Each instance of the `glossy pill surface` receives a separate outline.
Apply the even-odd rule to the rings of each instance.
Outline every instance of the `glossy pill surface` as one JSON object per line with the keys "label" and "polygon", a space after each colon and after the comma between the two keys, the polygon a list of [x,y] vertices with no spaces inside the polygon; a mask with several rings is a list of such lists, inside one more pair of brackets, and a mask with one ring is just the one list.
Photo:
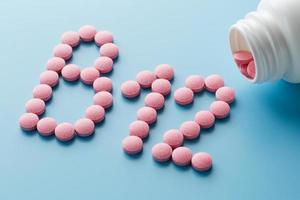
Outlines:
{"label": "glossy pill surface", "polygon": [[152,84],[151,86],[152,92],[156,92],[161,94],[165,96],[169,94],[171,91],[171,84],[168,80],[164,79],[156,79]]}
{"label": "glossy pill surface", "polygon": [[55,135],[57,139],[63,142],[69,141],[73,139],[75,135],[75,130],[73,125],[69,123],[63,122],[65,123],[58,124],[55,129]]}
{"label": "glossy pill surface", "polygon": [[95,27],[91,25],[86,25],[82,26],[79,30],[79,33],[80,37],[83,41],[88,42],[93,41],[97,31]]}
{"label": "glossy pill surface", "polygon": [[173,79],[174,77],[174,71],[171,65],[167,64],[161,64],[157,66],[155,70],[155,74],[157,78],[169,80],[169,81]]}
{"label": "glossy pill surface", "polygon": [[152,155],[155,160],[159,162],[164,162],[168,161],[171,157],[172,153],[172,149],[168,144],[164,143],[159,143],[155,145],[152,148]]}
{"label": "glossy pill surface", "polygon": [[93,88],[95,92],[105,91],[110,92],[112,91],[112,86],[113,88],[112,81],[112,80],[106,77],[100,77],[96,79],[93,83]]}
{"label": "glossy pill surface", "polygon": [[185,139],[191,140],[196,138],[199,137],[201,129],[199,125],[199,124],[194,121],[187,121],[183,123],[182,123],[179,129],[179,130],[183,135]]}
{"label": "glossy pill surface", "polygon": [[88,85],[92,85],[95,80],[99,77],[100,77],[100,72],[98,70],[93,67],[89,67],[84,69],[83,69],[80,74],[80,78],[82,82]]}
{"label": "glossy pill surface", "polygon": [[46,71],[45,71],[40,74],[40,84],[46,84],[50,86],[51,87],[53,87],[57,85],[59,80],[59,76],[57,72],[50,70]]}
{"label": "glossy pill surface", "polygon": [[80,41],[80,36],[78,32],[72,31],[68,31],[64,33],[63,34],[61,37],[61,41],[63,44],[67,44],[71,46],[72,47],[77,47],[75,46],[79,45]]}
{"label": "glossy pill surface", "polygon": [[127,81],[123,83],[122,82],[121,89],[122,95],[128,98],[134,98],[140,95],[141,88],[140,87],[140,86],[137,81],[131,80]]}
{"label": "glossy pill surface", "polygon": [[54,131],[57,125],[55,119],[54,119],[50,117],[47,117],[40,119],[37,124],[37,129],[40,135],[45,136],[49,136],[55,133],[54,132]]}
{"label": "glossy pill surface", "polygon": [[151,107],[157,110],[161,110],[159,109],[163,108],[165,100],[163,95],[159,93],[155,92],[150,92],[152,93],[147,94],[145,98],[145,105],[149,107]]}
{"label": "glossy pill surface", "polygon": [[102,106],[98,105],[92,105],[88,107],[85,112],[85,117],[92,120],[94,123],[98,123],[104,120],[105,116],[105,110]]}
{"label": "glossy pill surface", "polygon": [[113,98],[111,94],[112,93],[110,93],[106,91],[103,91],[96,93],[93,98],[94,103],[95,105],[99,105],[106,109],[112,106],[113,102]]}
{"label": "glossy pill surface", "polygon": [[32,113],[26,113],[24,114],[20,117],[19,122],[21,128],[26,131],[31,131],[35,129],[37,124],[39,120],[39,118],[36,114]]}
{"label": "glossy pill surface", "polygon": [[136,77],[136,81],[139,83],[142,88],[150,88],[154,80],[156,80],[156,77],[154,73],[150,71],[146,70],[139,72]]}
{"label": "glossy pill surface", "polygon": [[73,51],[71,46],[66,44],[60,44],[56,46],[55,45],[53,52],[53,53],[55,57],[59,57],[65,60],[67,60],[71,58],[72,57],[72,53]]}
{"label": "glossy pill surface", "polygon": [[67,81],[75,81],[79,79],[80,75],[80,70],[79,66],[78,66],[74,64],[69,64],[67,65],[63,68],[61,73],[63,78]]}
{"label": "glossy pill surface", "polygon": [[194,94],[192,90],[186,87],[182,87],[182,88],[177,89],[174,94],[174,96],[176,103],[177,103],[181,105],[187,105],[193,102],[194,98]]}
{"label": "glossy pill surface", "polygon": [[196,170],[201,172],[209,170],[212,166],[212,160],[211,155],[205,152],[201,152],[194,154],[191,161],[192,165],[192,167]]}
{"label": "glossy pill surface", "polygon": [[95,127],[94,122],[90,119],[86,118],[82,118],[76,121],[74,126],[75,128],[75,130],[77,134],[78,135],[82,137],[87,137],[93,134],[94,132]]}
{"label": "glossy pill surface", "polygon": [[229,104],[233,102],[235,98],[235,91],[230,87],[225,86],[220,88],[216,91],[216,98],[217,100],[224,101]]}
{"label": "glossy pill surface", "polygon": [[183,134],[178,130],[176,129],[173,129],[166,131],[163,136],[163,142],[170,145],[173,149],[179,147],[183,144],[184,138]]}
{"label": "glossy pill surface", "polygon": [[186,166],[190,164],[192,157],[192,152],[189,148],[185,147],[179,147],[175,149],[174,149],[172,153],[172,160],[176,165],[181,166]]}
{"label": "glossy pill surface", "polygon": [[113,67],[113,60],[110,58],[106,56],[101,56],[95,60],[94,65],[95,68],[101,72],[99,73],[108,73],[112,71]]}
{"label": "glossy pill surface", "polygon": [[113,34],[109,31],[98,31],[96,34],[94,40],[95,38],[95,43],[99,46],[103,45],[107,43],[112,43],[113,41]]}
{"label": "glossy pill surface", "polygon": [[62,69],[65,65],[66,64],[64,59],[63,59],[59,57],[54,57],[52,58],[47,61],[46,68],[49,70],[56,71],[54,72],[60,73]]}
{"label": "glossy pill surface", "polygon": [[107,43],[103,45],[100,48],[100,55],[102,56],[106,56],[112,59],[116,59],[118,56],[119,52],[118,48],[115,44],[111,43]]}
{"label": "glossy pill surface", "polygon": [[33,113],[37,115],[42,115],[40,114],[44,113],[45,109],[45,102],[42,100],[38,98],[33,98],[26,102],[25,106],[26,110],[26,112],[31,113]]}
{"label": "glossy pill surface", "polygon": [[130,135],[136,136],[142,139],[146,138],[147,136],[148,138],[149,132],[149,126],[146,122],[139,120],[137,120],[133,122],[129,125],[129,131]]}
{"label": "glossy pill surface", "polygon": [[52,89],[49,85],[45,84],[40,84],[36,86],[35,86],[33,90],[33,96],[34,98],[38,98],[44,101],[48,101],[52,96]]}
{"label": "glossy pill surface", "polygon": [[215,122],[215,118],[214,114],[209,111],[200,111],[196,113],[195,118],[195,122],[197,122],[200,126],[202,128],[209,128],[213,126]]}
{"label": "glossy pill surface", "polygon": [[143,149],[143,143],[142,139],[136,136],[127,136],[127,137],[123,139],[122,143],[122,147],[124,151],[128,154],[132,155],[140,153]]}
{"label": "glossy pill surface", "polygon": [[190,89],[195,93],[201,92],[205,87],[205,85],[204,78],[202,76],[196,75],[192,75],[188,77],[185,82],[185,86]]}
{"label": "glossy pill surface", "polygon": [[214,114],[216,118],[221,119],[226,118],[230,113],[230,107],[227,102],[221,101],[214,101],[210,106],[210,111]]}
{"label": "glossy pill surface", "polygon": [[216,92],[219,88],[224,86],[224,82],[223,78],[220,75],[214,74],[212,75],[211,75],[207,77],[206,77],[205,81],[205,85],[206,89],[210,92]]}
{"label": "glossy pill surface", "polygon": [[155,109],[150,107],[144,107],[140,108],[137,112],[137,119],[145,122],[149,124],[149,125],[155,122],[157,118],[157,113]]}

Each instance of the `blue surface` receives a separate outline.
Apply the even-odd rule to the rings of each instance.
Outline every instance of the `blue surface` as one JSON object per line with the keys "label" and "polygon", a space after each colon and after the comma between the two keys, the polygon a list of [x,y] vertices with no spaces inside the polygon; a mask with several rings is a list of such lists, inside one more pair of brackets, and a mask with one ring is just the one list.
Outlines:
{"label": "blue surface", "polygon": [[[1,90],[0,118],[1,122],[0,157],[0,199],[46,200],[61,199],[170,199],[300,199],[300,194],[300,85],[291,85],[284,82],[279,82],[260,85],[253,85],[244,80],[233,65],[228,44],[228,27],[256,7],[258,0],[196,1],[118,1],[114,0],[104,1],[32,1],[0,1],[0,19],[1,25],[0,50],[1,72],[0,76]],[[19,129],[18,118],[24,111],[24,104],[31,96],[32,89],[38,82],[38,76],[45,68],[45,63],[51,56],[53,46],[57,44],[62,33],[67,30],[77,30],[82,24],[93,24],[99,29],[108,29],[114,33],[116,43],[120,49],[120,56],[110,77],[114,80],[114,106],[108,113],[105,122],[97,127],[95,135],[87,139],[77,139],[66,145],[60,143],[53,137],[45,139],[36,133],[25,133]],[[142,155],[132,158],[123,153],[120,146],[121,141],[128,133],[128,124],[135,119],[136,110],[143,105],[144,92],[134,103],[124,99],[120,94],[120,85],[123,81],[134,78],[138,71],[145,69],[153,70],[159,63],[170,63],[175,67],[176,77],[173,83],[173,90],[183,85],[185,78],[191,74],[200,74],[204,76],[215,73],[225,76],[226,84],[235,88],[237,93],[237,101],[233,106],[230,118],[224,121],[218,121],[215,127],[208,131],[203,131],[199,140],[185,144],[195,151],[206,151],[212,154],[214,161],[213,170],[207,173],[198,173],[190,168],[180,168],[171,163],[162,165],[153,161],[151,155],[151,147],[162,139],[163,132],[171,128],[177,128],[181,122],[191,119],[197,110],[207,108],[214,97],[206,93],[197,97],[195,104],[187,108],[181,108],[175,104],[173,98],[168,98],[165,108],[159,115],[158,122],[152,127],[150,138],[146,141]],[[93,90],[81,84],[67,84],[62,79],[47,109],[46,116],[55,117],[59,122],[66,121],[73,122],[82,115],[86,107],[92,103]],[[98,54],[98,49],[93,45],[82,45],[76,50],[72,62],[85,66],[90,65]]]}

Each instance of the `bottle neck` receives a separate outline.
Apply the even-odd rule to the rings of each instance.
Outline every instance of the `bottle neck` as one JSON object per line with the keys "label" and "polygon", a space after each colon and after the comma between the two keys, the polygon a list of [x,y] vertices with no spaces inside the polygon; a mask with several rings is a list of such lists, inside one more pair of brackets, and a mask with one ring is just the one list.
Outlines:
{"label": "bottle neck", "polygon": [[287,68],[291,63],[290,55],[287,43],[275,19],[270,15],[266,13],[258,12],[253,12],[248,14],[245,19],[239,21],[231,27],[230,32],[230,42],[232,53],[242,50],[250,51],[253,56],[256,68],[256,73],[254,79],[249,79],[251,82],[258,83],[275,80],[278,80],[282,78],[287,70]]}

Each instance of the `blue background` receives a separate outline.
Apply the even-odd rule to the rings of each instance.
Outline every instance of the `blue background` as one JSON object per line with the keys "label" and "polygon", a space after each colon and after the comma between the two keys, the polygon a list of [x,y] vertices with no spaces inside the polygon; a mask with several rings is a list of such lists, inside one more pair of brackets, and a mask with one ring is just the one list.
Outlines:
{"label": "blue background", "polygon": [[[230,53],[228,42],[228,27],[249,12],[255,9],[259,1],[230,0],[224,1],[195,0],[185,1],[163,1],[159,0],[145,1],[130,0],[87,1],[62,1],[58,0],[44,1],[33,0],[15,1],[2,0],[0,4],[0,20],[1,24],[0,51],[1,70],[0,77],[1,96],[0,113],[1,120],[0,157],[0,199],[42,199],[46,200],[61,199],[163,199],[296,199],[300,199],[300,85],[292,85],[282,81],[259,85],[253,85],[244,80],[234,65]],[[24,104],[31,96],[32,89],[38,82],[39,75],[45,68],[45,63],[52,54],[52,48],[57,44],[62,33],[68,30],[77,30],[83,24],[93,24],[99,29],[111,30],[120,49],[120,56],[111,75],[114,85],[114,106],[107,114],[105,122],[98,126],[94,136],[86,139],[78,138],[68,144],[62,144],[53,137],[48,138],[40,137],[37,132],[29,133],[21,131],[18,125],[18,118],[24,111]],[[174,66],[176,77],[173,83],[173,91],[184,84],[185,77],[192,74],[200,74],[205,76],[216,72],[224,76],[227,85],[236,88],[237,100],[233,105],[230,119],[217,122],[215,128],[202,132],[200,139],[185,144],[194,151],[208,151],[213,157],[214,167],[209,173],[198,173],[191,168],[178,168],[173,163],[159,164],[151,158],[151,147],[162,140],[163,132],[171,128],[178,128],[183,121],[190,120],[198,110],[207,108],[214,97],[206,93],[198,96],[193,106],[182,108],[176,105],[172,98],[168,98],[165,108],[158,116],[158,122],[151,128],[151,137],[145,142],[143,154],[133,158],[124,154],[120,146],[121,141],[128,133],[128,126],[135,118],[136,110],[142,106],[145,92],[133,102],[125,99],[120,95],[120,84],[125,80],[134,79],[137,73],[144,69],[153,70],[159,63],[169,63]],[[46,116],[55,117],[58,122],[68,121],[73,122],[83,115],[85,108],[92,103],[93,90],[81,83],[69,84],[61,80],[47,109]],[[83,44],[75,52],[72,61],[83,67],[91,65],[98,54],[98,48],[94,45]]]}

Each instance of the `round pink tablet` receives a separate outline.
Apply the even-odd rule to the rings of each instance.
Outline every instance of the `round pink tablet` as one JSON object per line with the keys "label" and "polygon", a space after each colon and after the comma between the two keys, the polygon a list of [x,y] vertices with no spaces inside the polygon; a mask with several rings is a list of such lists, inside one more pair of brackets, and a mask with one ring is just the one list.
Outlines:
{"label": "round pink tablet", "polygon": [[74,126],[75,128],[75,130],[77,134],[78,135],[82,137],[86,137],[92,135],[94,132],[95,127],[94,122],[90,119],[86,118],[82,118],[76,121]]}
{"label": "round pink tablet", "polygon": [[42,115],[40,114],[44,113],[45,109],[45,102],[42,100],[38,98],[33,98],[26,102],[25,106],[26,110],[26,112],[33,113],[37,115]]}
{"label": "round pink tablet", "polygon": [[100,31],[96,33],[95,38],[94,38],[97,45],[99,46],[103,45],[107,43],[112,43],[113,41],[113,34],[109,31]]}
{"label": "round pink tablet", "polygon": [[225,101],[226,103],[230,103],[229,104],[233,102],[235,98],[235,92],[232,88],[228,87],[223,87],[219,88],[216,92],[216,99],[221,101]]}
{"label": "round pink tablet", "polygon": [[112,59],[114,59],[118,57],[118,52],[119,54],[118,48],[115,44],[111,43],[107,43],[103,45],[100,48],[100,55],[102,56],[106,56]]}
{"label": "round pink tablet", "polygon": [[85,117],[92,120],[94,123],[98,123],[104,120],[105,116],[105,110],[102,106],[98,105],[92,105],[88,107],[85,112]]}
{"label": "round pink tablet", "polygon": [[65,80],[70,81],[75,81],[79,79],[80,75],[80,69],[77,65],[73,64],[69,64],[67,65],[63,68],[61,74],[62,72],[62,76]]}
{"label": "round pink tablet", "polygon": [[252,61],[248,64],[247,69],[247,73],[251,79],[255,78],[256,70],[255,62],[253,61]]}
{"label": "round pink tablet", "polygon": [[186,87],[182,87],[182,88],[177,89],[174,94],[175,101],[179,104],[182,105],[187,105],[193,102],[194,98],[194,94],[192,90]]}
{"label": "round pink tablet", "polygon": [[183,135],[185,139],[191,140],[196,138],[199,137],[201,129],[199,125],[199,124],[194,121],[187,121],[183,123],[182,123],[179,129],[180,131]]}
{"label": "round pink tablet", "polygon": [[248,51],[239,51],[233,54],[233,56],[235,61],[238,65],[241,64],[246,64],[250,62],[252,62],[250,61],[254,59],[253,58],[252,54]]}
{"label": "round pink tablet", "polygon": [[229,115],[230,111],[230,107],[227,102],[221,101],[214,101],[210,106],[210,111],[214,114],[216,118],[221,119],[225,118]]}
{"label": "round pink tablet", "polygon": [[140,120],[144,121],[149,124],[151,124],[155,122],[157,118],[157,113],[155,109],[150,107],[144,107],[140,108],[137,112],[137,119]]}
{"label": "round pink tablet", "polygon": [[152,148],[152,155],[155,160],[160,162],[164,162],[169,160],[172,154],[172,149],[169,144],[163,143],[159,143],[155,145]]}
{"label": "round pink tablet", "polygon": [[86,25],[82,26],[79,30],[79,33],[80,37],[83,41],[88,42],[93,41],[97,31],[95,27],[90,25]]}
{"label": "round pink tablet", "polygon": [[59,80],[59,76],[57,72],[50,70],[46,71],[45,71],[40,74],[40,83],[42,84],[46,84],[50,86],[51,87],[52,87],[56,86]]}
{"label": "round pink tablet", "polygon": [[54,56],[59,57],[65,60],[67,60],[71,58],[72,56],[72,47],[70,45],[64,44],[60,44],[56,46],[55,45],[53,52]]}
{"label": "round pink tablet", "polygon": [[50,59],[47,62],[46,66],[48,70],[50,70],[54,71],[58,73],[60,73],[62,69],[65,65],[66,64],[64,59],[63,59],[59,57],[54,57]]}
{"label": "round pink tablet", "polygon": [[156,80],[156,77],[154,73],[150,71],[146,70],[139,72],[136,77],[137,82],[139,83],[141,87],[146,88],[150,88],[154,80]]}
{"label": "round pink tablet", "polygon": [[54,119],[50,117],[46,117],[44,118],[39,120],[37,124],[37,129],[40,134],[41,135],[45,136],[49,136],[53,134],[55,129],[57,125],[55,119]]}
{"label": "round pink tablet", "polygon": [[45,101],[49,100],[52,96],[52,88],[48,85],[44,84],[40,84],[36,86],[35,86],[33,90],[33,96],[34,98],[38,98],[44,101]]}
{"label": "round pink tablet", "polygon": [[193,168],[198,171],[205,171],[209,170],[212,166],[212,159],[210,155],[210,154],[204,152],[200,152],[195,154],[194,154],[191,161],[192,165]]}
{"label": "round pink tablet", "polygon": [[157,77],[157,78],[169,80],[169,81],[173,79],[174,75],[174,71],[171,65],[167,64],[161,64],[157,66],[155,70],[155,74]]}
{"label": "round pink tablet", "polygon": [[195,122],[197,122],[200,126],[202,128],[209,128],[213,126],[215,122],[215,116],[209,111],[200,111],[196,113],[195,118]]}
{"label": "round pink tablet", "polygon": [[129,125],[129,131],[130,135],[132,135],[140,137],[142,139],[146,138],[147,136],[148,138],[149,132],[149,126],[146,122],[139,120],[137,120],[133,122]]}
{"label": "round pink tablet", "polygon": [[201,92],[205,87],[204,78],[202,76],[196,75],[192,75],[188,77],[185,82],[185,86],[190,89],[195,93]]}
{"label": "round pink tablet", "polygon": [[161,94],[166,96],[167,95],[171,92],[171,84],[168,80],[164,79],[157,79],[152,83],[151,87],[153,92],[157,92]]}
{"label": "round pink tablet", "polygon": [[146,106],[151,107],[157,110],[161,109],[162,108],[163,108],[165,100],[163,95],[159,93],[155,92],[150,92],[152,93],[147,94],[145,98],[145,104]]}
{"label": "round pink tablet", "polygon": [[31,131],[35,129],[37,124],[39,120],[39,118],[36,114],[32,113],[26,113],[24,114],[20,117],[19,122],[21,128],[26,131]]}
{"label": "round pink tablet", "polygon": [[96,69],[100,71],[100,73],[110,73],[108,72],[112,71],[113,67],[113,60],[110,58],[106,56],[101,56],[95,60],[94,65]]}
{"label": "round pink tablet", "polygon": [[68,31],[64,33],[61,37],[61,41],[63,44],[67,44],[71,46],[72,47],[73,47],[77,46],[80,42],[80,37],[78,32],[72,31]]}
{"label": "round pink tablet", "polygon": [[88,85],[92,85],[95,80],[100,76],[100,72],[96,69],[93,67],[90,67],[83,69],[80,74],[80,78],[82,82]]}
{"label": "round pink tablet", "polygon": [[167,131],[164,133],[163,139],[163,142],[170,145],[173,149],[179,147],[183,144],[184,138],[183,134],[178,130],[176,129],[172,129]]}
{"label": "round pink tablet", "polygon": [[100,77],[96,79],[93,84],[93,89],[94,87],[95,92],[105,91],[110,92],[112,91],[112,80],[106,77]]}
{"label": "round pink tablet", "polygon": [[186,166],[190,164],[192,157],[192,152],[189,148],[185,147],[179,147],[175,149],[174,149],[172,153],[172,160],[176,165],[181,166]]}
{"label": "round pink tablet", "polygon": [[99,105],[106,109],[112,106],[113,102],[113,98],[111,94],[112,93],[110,93],[106,91],[103,91],[96,93],[93,98],[94,103],[95,105]]}
{"label": "round pink tablet", "polygon": [[131,155],[140,153],[142,151],[143,147],[143,143],[142,139],[136,136],[127,136],[127,137],[123,139],[122,143],[122,147],[123,149],[126,153]]}
{"label": "round pink tablet", "polygon": [[217,88],[218,90],[219,88],[224,86],[224,82],[223,78],[220,75],[214,74],[212,75],[211,75],[207,77],[206,77],[205,81],[205,85],[206,89],[210,92],[216,92]]}
{"label": "round pink tablet", "polygon": [[69,123],[64,122],[64,123],[59,124],[55,129],[55,135],[57,139],[63,142],[69,141],[73,139],[75,135],[75,130],[73,125]]}
{"label": "round pink tablet", "polygon": [[133,80],[128,80],[130,81],[127,81],[123,83],[122,82],[121,89],[122,95],[128,98],[134,98],[140,95],[140,93],[141,89],[139,84],[137,84],[139,83]]}

